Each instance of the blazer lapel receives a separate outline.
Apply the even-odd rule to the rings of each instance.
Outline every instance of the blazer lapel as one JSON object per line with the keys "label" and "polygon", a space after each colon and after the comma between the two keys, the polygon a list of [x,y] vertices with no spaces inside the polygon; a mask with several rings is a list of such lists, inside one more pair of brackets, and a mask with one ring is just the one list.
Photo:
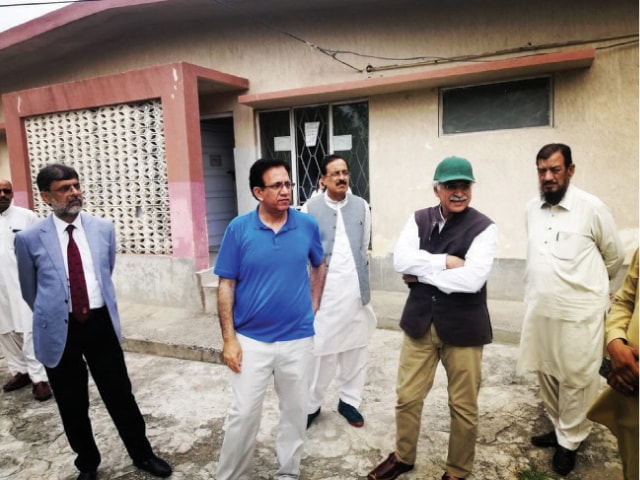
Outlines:
{"label": "blazer lapel", "polygon": [[50,215],[45,222],[42,223],[40,235],[41,240],[44,247],[51,259],[59,276],[61,281],[64,285],[68,285],[67,275],[61,249],[61,247],[55,226],[52,215]]}

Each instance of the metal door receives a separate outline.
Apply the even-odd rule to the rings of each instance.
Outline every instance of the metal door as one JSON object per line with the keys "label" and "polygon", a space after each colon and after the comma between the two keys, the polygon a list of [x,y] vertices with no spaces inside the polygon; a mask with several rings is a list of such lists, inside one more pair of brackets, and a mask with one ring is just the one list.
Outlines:
{"label": "metal door", "polygon": [[233,121],[231,117],[206,120],[201,121],[201,129],[203,160],[203,170],[206,206],[207,227],[210,251],[216,251],[220,244],[225,230],[228,224],[237,214],[237,207],[234,160],[233,150],[234,144]]}

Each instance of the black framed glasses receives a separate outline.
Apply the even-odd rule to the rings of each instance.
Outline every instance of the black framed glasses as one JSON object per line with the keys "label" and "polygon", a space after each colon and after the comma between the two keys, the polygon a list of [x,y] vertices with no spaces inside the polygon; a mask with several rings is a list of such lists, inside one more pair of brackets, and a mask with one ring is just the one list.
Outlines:
{"label": "black framed glasses", "polygon": [[0,188],[0,192],[4,194],[5,195],[9,195],[13,193],[12,189],[10,188]]}
{"label": "black framed glasses", "polygon": [[71,184],[68,184],[60,187],[53,190],[52,191],[56,193],[68,193],[73,187],[77,192],[81,191],[81,187],[79,183],[75,183]]}
{"label": "black framed glasses", "polygon": [[288,181],[284,182],[276,182],[270,185],[266,185],[261,188],[266,189],[271,189],[275,191],[280,191],[285,187],[290,190],[291,188],[295,186],[295,183]]}
{"label": "black framed glasses", "polygon": [[445,189],[450,191],[461,190],[468,190],[471,186],[471,182],[467,181],[451,181],[453,182],[449,182],[441,183],[441,184]]}

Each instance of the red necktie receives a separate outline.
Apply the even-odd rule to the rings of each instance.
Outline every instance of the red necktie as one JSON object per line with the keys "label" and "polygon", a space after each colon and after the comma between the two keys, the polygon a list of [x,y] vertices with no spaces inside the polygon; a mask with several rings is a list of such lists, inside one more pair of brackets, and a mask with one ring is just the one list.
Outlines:
{"label": "red necktie", "polygon": [[72,236],[74,225],[68,225],[66,229],[69,236],[69,240],[67,250],[67,257],[69,276],[69,282],[72,305],[72,312],[75,319],[82,322],[87,320],[89,316],[90,306],[80,252],[77,245]]}

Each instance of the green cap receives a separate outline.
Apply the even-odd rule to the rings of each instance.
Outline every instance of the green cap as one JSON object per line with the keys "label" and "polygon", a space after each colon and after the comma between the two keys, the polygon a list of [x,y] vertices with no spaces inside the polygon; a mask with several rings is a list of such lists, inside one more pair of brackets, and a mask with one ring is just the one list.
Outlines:
{"label": "green cap", "polygon": [[452,156],[446,158],[440,162],[436,168],[434,176],[434,180],[440,183],[443,183],[451,181],[460,180],[475,182],[471,164],[468,160],[460,157]]}

